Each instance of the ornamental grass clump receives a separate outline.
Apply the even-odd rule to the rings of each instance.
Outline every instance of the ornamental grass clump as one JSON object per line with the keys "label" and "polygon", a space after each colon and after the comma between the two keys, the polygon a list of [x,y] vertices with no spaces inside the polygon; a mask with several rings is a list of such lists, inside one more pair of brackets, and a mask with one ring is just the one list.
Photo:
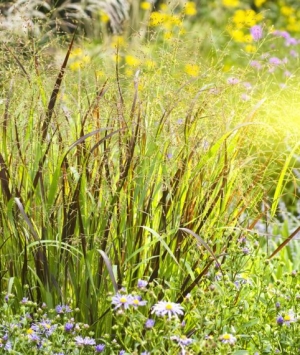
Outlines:
{"label": "ornamental grass clump", "polygon": [[[290,40],[280,53],[264,51],[268,43],[264,36],[271,36],[264,27],[251,29],[258,50],[250,55],[241,52],[248,64],[242,68],[225,68],[226,50],[213,49],[209,57],[202,56],[202,39],[195,41],[192,35],[184,37],[182,18],[165,11],[155,15],[147,35],[154,36],[154,28],[169,27],[174,31],[165,38],[162,33],[157,34],[157,42],[149,41],[131,45],[119,38],[107,51],[83,42],[75,43],[76,35],[51,58],[45,47],[28,53],[30,61],[11,48],[5,48],[9,63],[1,82],[0,133],[0,225],[2,234],[0,288],[5,293],[0,353],[12,349],[26,353],[80,354],[100,352],[108,354],[167,354],[172,353],[235,354],[280,352],[293,355],[299,346],[298,327],[299,288],[297,284],[297,247],[286,246],[297,233],[298,227],[287,230],[285,242],[271,237],[262,226],[271,226],[290,183],[297,184],[293,169],[299,149],[299,125],[289,121],[291,111],[299,98],[299,86],[293,60],[286,60],[283,51],[290,46],[297,52],[292,36],[272,37],[274,41]],[[31,37],[26,45],[35,49],[35,39]],[[184,11],[192,17],[193,5]],[[261,26],[254,17],[252,26]]]}

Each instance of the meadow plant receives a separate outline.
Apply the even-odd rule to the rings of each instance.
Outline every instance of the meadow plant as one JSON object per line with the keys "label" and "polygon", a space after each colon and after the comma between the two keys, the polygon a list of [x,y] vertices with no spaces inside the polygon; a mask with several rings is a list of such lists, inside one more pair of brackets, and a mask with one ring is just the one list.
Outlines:
{"label": "meadow plant", "polygon": [[[211,38],[191,33],[191,23],[197,9],[191,1],[173,11],[164,6],[153,12],[144,4],[145,27],[140,39],[130,41],[118,35],[113,37],[111,43],[100,48],[90,43],[71,40],[68,47],[58,48],[51,57],[47,45],[36,51],[34,38],[30,38],[27,45],[33,49],[28,61],[11,47],[4,46],[7,55],[4,74],[1,80],[0,173],[0,225],[2,235],[0,269],[0,289],[3,294],[0,352],[66,354],[235,354],[274,353],[295,354],[300,346],[298,331],[299,301],[297,246],[286,247],[299,230],[295,219],[288,223],[280,215],[283,194],[290,194],[290,182],[297,184],[298,178],[294,172],[299,152],[299,126],[286,118],[288,112],[293,118],[299,95],[297,74],[298,40],[288,31],[272,31],[264,24],[262,15],[247,8],[236,10],[225,32],[232,38],[227,47],[222,47],[225,40],[216,41],[208,52],[207,45]],[[240,2],[227,0],[222,5],[232,9]],[[270,224],[276,234],[269,236]]]}

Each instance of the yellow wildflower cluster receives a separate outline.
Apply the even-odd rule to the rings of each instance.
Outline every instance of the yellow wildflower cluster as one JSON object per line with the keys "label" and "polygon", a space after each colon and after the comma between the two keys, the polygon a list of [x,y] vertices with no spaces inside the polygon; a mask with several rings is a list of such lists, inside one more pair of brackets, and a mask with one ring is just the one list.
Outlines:
{"label": "yellow wildflower cluster", "polygon": [[193,16],[197,14],[196,4],[192,1],[187,1],[183,9],[183,13],[187,16]]}
{"label": "yellow wildflower cluster", "polygon": [[199,65],[195,64],[186,64],[185,67],[185,71],[189,76],[196,77],[199,75],[200,69]]}
{"label": "yellow wildflower cluster", "polygon": [[137,67],[139,64],[140,66],[141,60],[131,55],[126,55],[125,58],[125,62],[128,66]]}
{"label": "yellow wildflower cluster", "polygon": [[238,0],[222,0],[222,4],[227,7],[236,7],[240,5],[240,1]]}
{"label": "yellow wildflower cluster", "polygon": [[258,8],[259,8],[267,1],[265,0],[254,0],[254,5]]}
{"label": "yellow wildflower cluster", "polygon": [[300,14],[297,11],[297,14],[295,8],[288,6],[287,6],[284,2],[280,8],[280,12],[285,18],[287,23],[286,28],[288,31],[295,32],[300,32],[300,25],[299,16],[296,16]]}
{"label": "yellow wildflower cluster", "polygon": [[250,53],[254,53],[256,51],[256,47],[250,43],[253,43],[253,38],[249,32],[249,28],[255,25],[264,18],[263,16],[251,9],[245,10],[239,9],[234,12],[231,24],[227,26],[227,30],[231,37],[235,42],[242,43],[246,43],[245,50]]}
{"label": "yellow wildflower cluster", "polygon": [[124,47],[126,43],[124,36],[118,35],[114,35],[111,40],[110,44],[112,48],[117,48]]}
{"label": "yellow wildflower cluster", "polygon": [[182,21],[179,16],[175,15],[172,15],[156,11],[151,13],[149,21],[149,25],[153,27],[159,26],[163,26],[166,29],[170,29],[174,27],[174,26],[178,26],[178,27],[182,25]]}
{"label": "yellow wildflower cluster", "polygon": [[259,13],[256,13],[254,10],[250,9],[244,10],[240,9],[235,11],[234,15],[232,20],[236,27],[237,28],[251,27],[257,24],[257,23],[263,19],[263,15]]}
{"label": "yellow wildflower cluster", "polygon": [[72,71],[76,71],[82,69],[86,64],[90,63],[91,59],[90,56],[84,54],[81,48],[76,48],[72,50],[70,54],[70,59],[74,59],[74,60],[69,66]]}

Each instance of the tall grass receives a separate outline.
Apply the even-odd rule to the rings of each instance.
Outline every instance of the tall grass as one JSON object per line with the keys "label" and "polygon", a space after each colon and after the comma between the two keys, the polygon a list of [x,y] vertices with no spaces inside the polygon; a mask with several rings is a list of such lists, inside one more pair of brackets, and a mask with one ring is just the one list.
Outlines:
{"label": "tall grass", "polygon": [[177,68],[168,49],[157,72],[139,77],[138,70],[130,83],[124,80],[122,64],[116,64],[115,72],[108,81],[96,79],[93,67],[74,73],[67,68],[73,44],[72,40],[59,70],[54,72],[51,60],[37,56],[23,66],[21,56],[7,52],[14,70],[7,72],[7,78],[2,84],[4,103],[1,107],[0,195],[1,257],[0,261],[1,277],[0,288],[4,293],[12,289],[20,299],[29,285],[30,298],[38,302],[45,301],[51,308],[59,303],[70,303],[79,309],[78,318],[97,327],[102,333],[110,329],[111,323],[106,295],[125,285],[134,286],[140,277],[171,288],[172,295],[178,302],[201,283],[204,277],[217,261],[221,265],[225,261],[227,248],[245,233],[251,231],[262,216],[260,204],[270,189],[276,185],[280,172],[276,167],[279,163],[284,167],[285,153],[279,158],[275,149],[277,143],[264,144],[266,137],[277,134],[275,129],[255,117],[265,103],[259,100],[254,104],[239,103],[232,113],[232,101],[240,95],[234,87],[224,84],[223,74],[214,67],[194,80],[183,80],[171,73]]}

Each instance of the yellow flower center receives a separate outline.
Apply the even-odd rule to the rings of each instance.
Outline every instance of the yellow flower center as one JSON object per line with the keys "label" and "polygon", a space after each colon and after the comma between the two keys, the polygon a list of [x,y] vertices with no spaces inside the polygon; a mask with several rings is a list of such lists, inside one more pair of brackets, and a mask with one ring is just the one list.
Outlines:
{"label": "yellow flower center", "polygon": [[29,335],[34,333],[34,332],[30,327],[27,331],[27,335],[28,333]]}
{"label": "yellow flower center", "polygon": [[137,305],[139,304],[139,300],[138,299],[134,299],[133,302],[136,306]]}
{"label": "yellow flower center", "polygon": [[172,310],[173,308],[172,304],[168,303],[169,304],[166,304],[165,308],[168,310]]}
{"label": "yellow flower center", "polygon": [[291,316],[289,315],[285,315],[284,317],[284,321],[291,321]]}
{"label": "yellow flower center", "polygon": [[121,297],[120,300],[121,303],[126,303],[127,302],[127,298],[125,297]]}
{"label": "yellow flower center", "polygon": [[231,334],[224,334],[223,337],[224,340],[229,340],[231,338],[230,335]]}

